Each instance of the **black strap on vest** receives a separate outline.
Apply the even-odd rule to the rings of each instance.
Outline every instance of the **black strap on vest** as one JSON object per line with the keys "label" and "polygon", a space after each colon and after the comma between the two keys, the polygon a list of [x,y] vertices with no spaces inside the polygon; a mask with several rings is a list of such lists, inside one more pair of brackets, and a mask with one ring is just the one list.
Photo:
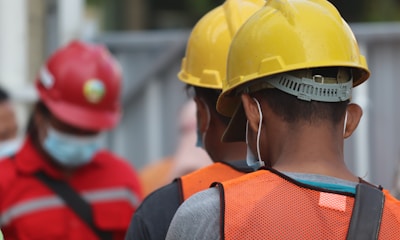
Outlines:
{"label": "black strap on vest", "polygon": [[74,213],[78,215],[81,220],[86,223],[95,234],[102,240],[112,240],[112,233],[98,229],[95,225],[93,220],[93,216],[92,209],[89,203],[82,198],[78,193],[65,182],[57,180],[51,178],[43,172],[37,172],[35,175],[36,177],[60,197],[61,197]]}
{"label": "black strap on vest", "polygon": [[356,188],[356,193],[352,216],[350,222],[349,228],[347,236],[347,240],[374,240],[378,239],[379,232],[381,223],[384,204],[385,199],[382,191],[375,187],[365,183],[359,183]]}

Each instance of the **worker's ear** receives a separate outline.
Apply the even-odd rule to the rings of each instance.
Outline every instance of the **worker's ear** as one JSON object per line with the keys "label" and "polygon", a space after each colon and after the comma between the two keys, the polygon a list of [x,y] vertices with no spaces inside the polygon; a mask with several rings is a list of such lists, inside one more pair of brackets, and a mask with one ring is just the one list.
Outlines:
{"label": "worker's ear", "polygon": [[210,114],[208,106],[204,100],[199,97],[195,97],[194,100],[196,104],[197,110],[197,122],[198,130],[202,133],[206,132],[208,129],[210,121]]}
{"label": "worker's ear", "polygon": [[242,99],[242,103],[246,114],[247,119],[249,123],[249,126],[253,132],[258,132],[258,128],[260,119],[260,114],[259,109],[256,102],[252,97],[247,94],[242,94],[241,99]]}
{"label": "worker's ear", "polygon": [[357,127],[363,114],[362,109],[359,105],[352,103],[347,106],[347,119],[346,123],[344,127],[345,128],[344,130],[343,137],[346,138],[350,137],[353,133]]}

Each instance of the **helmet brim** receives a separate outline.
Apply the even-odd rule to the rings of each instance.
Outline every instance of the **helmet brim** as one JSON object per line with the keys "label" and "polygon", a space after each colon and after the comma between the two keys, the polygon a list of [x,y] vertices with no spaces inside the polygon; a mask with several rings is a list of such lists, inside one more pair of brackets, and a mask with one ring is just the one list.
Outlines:
{"label": "helmet brim", "polygon": [[63,101],[51,101],[41,94],[41,99],[46,106],[52,114],[60,120],[70,125],[81,129],[97,131],[108,130],[116,126],[120,120],[121,114],[120,109],[110,112],[98,111],[94,110],[90,110],[79,107],[81,106],[72,105]]}

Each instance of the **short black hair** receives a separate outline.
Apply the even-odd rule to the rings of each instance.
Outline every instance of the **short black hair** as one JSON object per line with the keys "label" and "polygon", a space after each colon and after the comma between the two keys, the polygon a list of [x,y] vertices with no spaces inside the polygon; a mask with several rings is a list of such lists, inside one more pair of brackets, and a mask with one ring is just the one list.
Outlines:
{"label": "short black hair", "polygon": [[279,89],[274,88],[272,89],[264,89],[259,91],[256,95],[261,94],[266,100],[274,113],[282,117],[283,120],[289,123],[297,123],[304,121],[312,123],[316,123],[322,120],[326,120],[330,121],[334,124],[338,124],[345,113],[349,100],[340,102],[331,102],[309,101],[300,100],[295,96],[289,94],[279,90]]}
{"label": "short black hair", "polygon": [[229,124],[230,118],[224,116],[217,112],[216,107],[216,105],[218,98],[222,91],[220,89],[216,89],[199,87],[191,85],[186,85],[186,89],[188,93],[192,88],[194,91],[195,96],[204,100],[208,106],[210,110],[211,111],[220,119],[223,124],[227,126]]}
{"label": "short black hair", "polygon": [[[345,113],[349,100],[338,102],[326,102],[311,100],[312,101],[301,100],[292,95],[275,88],[267,88],[259,91],[266,99],[274,113],[281,116],[283,120],[289,123],[297,123],[302,121],[313,123],[317,123],[323,120],[326,121],[326,120],[330,121],[334,124],[338,124]],[[351,77],[351,68],[333,67],[322,67],[320,68],[314,68],[299,70],[302,71],[306,70],[306,71],[313,76],[319,75],[327,78],[335,79],[341,83],[350,80],[344,76]],[[292,72],[295,74],[296,71]],[[259,79],[262,81],[263,78]]]}
{"label": "short black hair", "polygon": [[2,87],[0,87],[0,102],[4,102],[9,100],[10,98],[8,92]]}

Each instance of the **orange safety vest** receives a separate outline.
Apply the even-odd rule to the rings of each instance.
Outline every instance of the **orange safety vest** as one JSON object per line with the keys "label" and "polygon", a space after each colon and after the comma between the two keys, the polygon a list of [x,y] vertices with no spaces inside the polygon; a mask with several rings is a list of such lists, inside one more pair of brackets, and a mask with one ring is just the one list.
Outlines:
{"label": "orange safety vest", "polygon": [[[218,188],[223,192],[221,201],[223,212],[221,224],[221,238],[229,240],[248,239],[332,239],[337,240],[346,238],[354,203],[354,194],[332,191],[303,184],[272,170],[260,170],[235,179],[218,184]],[[379,239],[400,239],[400,203],[384,189],[385,200]]]}
{"label": "orange safety vest", "polygon": [[193,172],[183,176],[178,179],[178,182],[180,187],[181,199],[181,203],[187,199],[194,194],[198,192],[206,189],[210,187],[213,182],[220,182],[230,180],[239,177],[247,173],[234,168],[234,167],[226,163],[222,162],[218,162],[210,165],[206,167]]}

